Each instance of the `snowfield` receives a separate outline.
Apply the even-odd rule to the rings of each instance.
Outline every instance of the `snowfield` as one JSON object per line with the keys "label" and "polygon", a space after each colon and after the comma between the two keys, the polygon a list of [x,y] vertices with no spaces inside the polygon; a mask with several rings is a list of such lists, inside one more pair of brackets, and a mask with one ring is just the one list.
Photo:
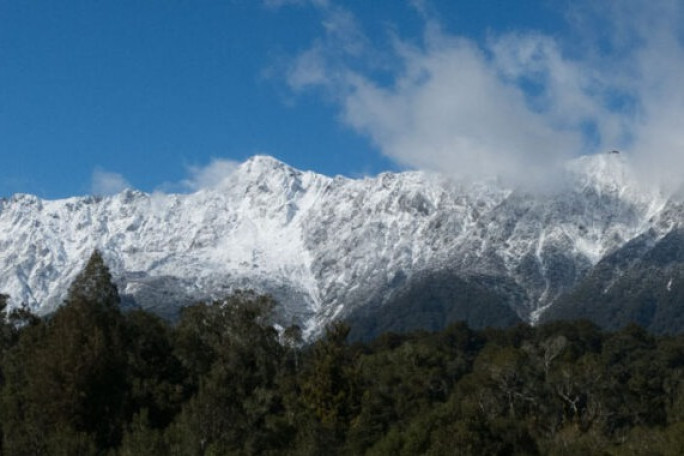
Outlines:
{"label": "snowfield", "polygon": [[599,260],[637,236],[651,230],[661,237],[678,225],[681,215],[680,208],[658,190],[644,187],[634,176],[626,159],[617,153],[582,157],[568,163],[561,185],[551,191],[531,193],[505,187],[495,181],[463,183],[425,172],[387,173],[364,179],[333,178],[294,169],[268,156],[251,157],[217,187],[188,194],[148,194],[130,189],[112,197],[83,197],[49,201],[22,194],[0,201],[0,292],[10,295],[12,307],[25,303],[40,314],[49,313],[62,302],[69,285],[95,248],[104,254],[126,305],[138,305],[170,317],[193,298],[215,299],[239,287],[272,293],[281,303],[282,324],[300,323],[308,335],[317,333],[326,323],[407,282],[414,274],[446,269],[468,276],[481,275],[513,279],[526,293],[524,303],[514,310],[521,318],[533,322],[562,293],[584,276]]}

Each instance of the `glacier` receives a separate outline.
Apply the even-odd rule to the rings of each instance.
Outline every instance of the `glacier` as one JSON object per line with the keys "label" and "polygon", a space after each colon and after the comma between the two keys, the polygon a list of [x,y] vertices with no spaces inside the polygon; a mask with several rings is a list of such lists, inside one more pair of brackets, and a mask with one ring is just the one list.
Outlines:
{"label": "glacier", "polygon": [[522,300],[511,304],[519,318],[532,323],[604,257],[647,231],[660,238],[677,226],[682,215],[678,201],[654,187],[641,182],[623,154],[604,153],[580,157],[568,163],[554,188],[534,191],[511,187],[495,179],[464,182],[435,173],[412,171],[355,179],[297,170],[269,156],[253,156],[216,186],[187,194],[146,193],[130,189],[109,197],[87,196],[47,201],[24,193],[0,200],[0,292],[10,295],[10,306],[27,305],[38,314],[50,314],[63,300],[69,285],[95,248],[100,250],[110,268],[125,305],[139,306],[171,318],[184,306],[197,299],[217,299],[236,289],[245,288],[272,294],[280,303],[279,319],[283,325],[298,323],[309,337],[318,333],[328,322],[347,316],[373,299],[391,306],[391,294],[418,274],[449,270],[465,278],[501,277],[514,282],[525,292]]}

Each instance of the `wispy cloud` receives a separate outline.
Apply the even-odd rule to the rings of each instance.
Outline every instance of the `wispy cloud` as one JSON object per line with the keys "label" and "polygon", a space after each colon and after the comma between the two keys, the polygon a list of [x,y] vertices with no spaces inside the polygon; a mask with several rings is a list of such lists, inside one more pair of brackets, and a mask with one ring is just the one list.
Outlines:
{"label": "wispy cloud", "polygon": [[99,168],[93,171],[91,178],[91,193],[95,195],[104,196],[113,195],[131,187],[130,183],[120,174],[113,172],[109,172]]}
{"label": "wispy cloud", "polygon": [[327,0],[263,0],[263,5],[267,7],[267,8],[276,9],[287,6],[301,6],[309,4],[316,6],[325,6],[330,2]]}
{"label": "wispy cloud", "polygon": [[302,5],[306,3],[306,0],[263,0],[263,4],[268,8],[276,9],[284,6],[291,5]]}
{"label": "wispy cloud", "polygon": [[[562,39],[536,32],[517,31],[491,35],[487,42],[477,42],[445,31],[425,0],[413,2],[424,23],[424,37],[419,45],[396,36],[390,49],[375,49],[359,27],[352,12],[331,3],[320,6],[322,35],[307,49],[293,59],[286,76],[289,86],[297,92],[318,89],[340,107],[340,120],[371,140],[384,155],[405,166],[443,171],[461,177],[477,177],[494,174],[518,181],[529,181],[531,176],[543,175],[572,156],[616,148],[629,151],[651,176],[674,179],[684,164],[684,130],[680,126],[684,107],[684,95],[680,81],[684,68],[682,12],[677,1],[649,2],[638,0],[593,7],[589,2],[579,2],[567,13],[576,35]],[[381,54],[392,58],[394,71],[380,81],[375,76],[373,57]]]}
{"label": "wispy cloud", "polygon": [[681,171],[684,167],[684,130],[682,120],[684,113],[684,93],[681,82],[681,76],[684,72],[684,8],[679,1],[665,1],[652,3],[638,2],[639,9],[616,6],[614,11],[620,27],[621,37],[629,43],[629,53],[625,58],[624,67],[629,69],[625,83],[631,92],[635,94],[638,102],[636,114],[631,124],[634,138],[631,148],[637,158],[640,169],[651,176],[675,184],[680,184],[684,175]]}
{"label": "wispy cloud", "polygon": [[319,11],[321,18],[322,36],[314,41],[309,48],[297,56],[286,69],[286,79],[290,87],[296,91],[301,91],[316,86],[327,88],[333,96],[346,85],[346,79],[351,71],[357,64],[364,67],[375,66],[379,53],[372,46],[353,13],[344,8],[327,1],[307,1]]}
{"label": "wispy cloud", "polygon": [[181,186],[184,190],[196,191],[206,189],[216,188],[234,173],[240,163],[236,161],[224,159],[213,159],[210,163],[204,166],[192,166],[188,167],[188,178],[182,181]]}

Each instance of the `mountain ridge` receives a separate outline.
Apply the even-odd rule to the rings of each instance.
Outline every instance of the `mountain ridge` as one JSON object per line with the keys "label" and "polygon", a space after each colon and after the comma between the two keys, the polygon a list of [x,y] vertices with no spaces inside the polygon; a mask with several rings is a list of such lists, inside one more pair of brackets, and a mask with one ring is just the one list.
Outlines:
{"label": "mountain ridge", "polygon": [[187,194],[146,193],[130,189],[109,197],[75,197],[51,201],[20,193],[0,202],[0,292],[9,294],[11,307],[25,302],[38,313],[49,313],[60,304],[69,285],[92,250],[99,248],[107,262],[125,303],[143,306],[168,317],[193,299],[213,299],[241,287],[271,293],[282,303],[281,322],[304,325],[307,336],[318,333],[330,321],[348,316],[372,302],[379,308],[390,305],[393,296],[404,295],[413,277],[444,271],[470,281],[511,282],[524,291],[525,298],[508,304],[523,321],[534,322],[555,302],[589,274],[601,260],[650,230],[657,241],[678,226],[681,214],[679,203],[640,183],[625,158],[617,153],[580,157],[567,164],[558,187],[542,193],[512,188],[494,180],[459,182],[442,175],[418,171],[387,173],[361,179],[327,176],[295,169],[269,156],[255,156],[240,165],[215,186]]}

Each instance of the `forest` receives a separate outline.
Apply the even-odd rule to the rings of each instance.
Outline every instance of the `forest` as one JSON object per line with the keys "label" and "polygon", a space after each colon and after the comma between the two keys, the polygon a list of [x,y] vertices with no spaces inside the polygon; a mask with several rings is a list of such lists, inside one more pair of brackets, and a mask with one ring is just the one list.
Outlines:
{"label": "forest", "polygon": [[684,336],[655,336],[632,324],[609,333],[586,321],[556,322],[534,327],[522,324],[503,329],[473,330],[459,322],[437,332],[384,333],[368,342],[349,342],[350,325],[341,322],[328,326],[323,336],[306,344],[297,325],[276,331],[272,318],[277,304],[270,297],[242,291],[215,302],[203,302],[184,308],[177,322],[170,323],[142,310],[121,311],[116,287],[101,256],[96,252],[73,284],[63,305],[48,317],[39,318],[22,308],[0,314],[0,430],[2,454],[12,455],[455,455],[684,455]]}

